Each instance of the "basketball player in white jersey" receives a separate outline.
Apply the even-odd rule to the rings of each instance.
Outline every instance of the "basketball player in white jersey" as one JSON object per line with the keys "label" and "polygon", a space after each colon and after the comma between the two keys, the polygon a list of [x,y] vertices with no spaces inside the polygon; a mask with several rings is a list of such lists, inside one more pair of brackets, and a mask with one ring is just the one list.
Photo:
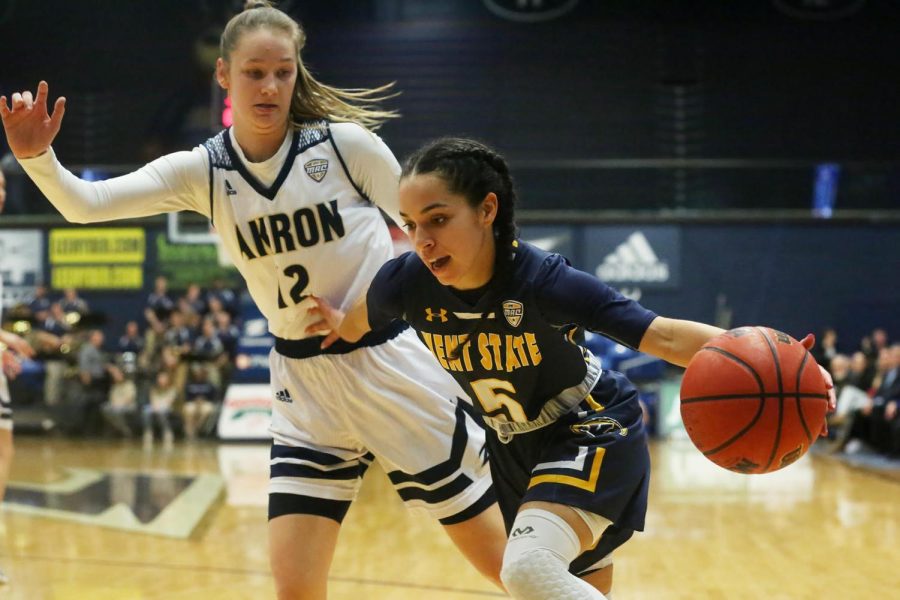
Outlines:
{"label": "basketball player in white jersey", "polygon": [[379,460],[404,502],[436,517],[469,560],[497,585],[506,537],[482,451],[485,434],[463,409],[464,393],[404,324],[374,332],[356,344],[338,344],[335,352],[320,350],[321,337],[308,338],[304,329],[317,319],[307,313],[315,294],[344,309],[364,291],[382,263],[392,257],[392,242],[378,207],[399,222],[397,203],[399,165],[387,147],[370,130],[392,115],[374,107],[387,88],[359,91],[338,90],[317,82],[305,68],[299,55],[306,38],[294,19],[262,2],[231,19],[223,32],[216,76],[232,101],[234,125],[192,151],[165,155],[135,172],[103,182],[84,182],[62,167],[50,146],[64,118],[65,98],[59,98],[48,114],[48,84],[41,81],[35,97],[27,91],[0,98],[0,112],[11,150],[38,187],[70,222],[97,222],[183,210],[195,211],[209,217],[277,339],[270,361],[273,402],[269,511],[270,560],[280,598],[325,598],[328,573],[341,522],[357,492],[361,477],[373,458]]}
{"label": "basketball player in white jersey", "polygon": [[[18,359],[14,353],[29,357],[35,355],[33,350],[27,341],[15,334],[0,329],[0,503],[3,499],[10,470],[14,451],[12,430],[13,430],[11,403],[8,386],[7,375],[14,378],[20,370]],[[0,215],[4,209],[6,194],[6,183],[4,174],[0,170]],[[2,324],[3,304],[3,282],[0,276],[0,324]],[[0,584],[5,584],[8,580],[4,572],[0,569]]]}

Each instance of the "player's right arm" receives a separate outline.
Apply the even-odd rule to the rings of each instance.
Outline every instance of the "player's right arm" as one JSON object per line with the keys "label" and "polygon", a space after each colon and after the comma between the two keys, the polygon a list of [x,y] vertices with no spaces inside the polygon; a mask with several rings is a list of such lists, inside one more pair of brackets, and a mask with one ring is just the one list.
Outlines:
{"label": "player's right arm", "polygon": [[208,158],[202,151],[180,152],[161,157],[135,172],[106,181],[88,182],[77,177],[59,163],[50,145],[59,131],[65,109],[65,98],[57,99],[52,115],[47,112],[48,86],[43,80],[34,99],[29,91],[12,94],[12,105],[8,106],[6,96],[0,97],[0,113],[10,148],[28,175],[67,220],[82,223],[148,216],[178,210],[194,210],[208,216],[208,203],[203,200],[206,196]]}

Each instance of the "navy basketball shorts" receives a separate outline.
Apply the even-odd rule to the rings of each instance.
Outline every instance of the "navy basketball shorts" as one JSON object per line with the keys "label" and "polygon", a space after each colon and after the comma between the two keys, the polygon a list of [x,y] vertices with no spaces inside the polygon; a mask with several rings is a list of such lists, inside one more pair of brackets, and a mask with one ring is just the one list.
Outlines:
{"label": "navy basketball shorts", "polygon": [[485,432],[460,405],[468,400],[461,388],[442,368],[409,328],[392,339],[374,346],[359,348],[345,354],[325,354],[303,359],[290,359],[273,350],[269,356],[273,402],[269,497],[269,519],[285,514],[317,514],[340,522],[358,492],[364,472],[373,459],[379,461],[406,507],[423,510],[446,525],[464,521],[482,512],[495,501],[485,449]]}
{"label": "navy basketball shorts", "polygon": [[606,564],[604,560],[612,551],[630,538],[634,532],[643,530],[647,504],[650,469],[650,460],[637,390],[622,374],[604,370],[589,397],[551,425],[528,433],[514,435],[508,444],[502,444],[493,432],[488,432],[488,445],[494,483],[507,529],[511,528],[520,505],[526,502],[538,501],[562,504],[600,515],[612,522],[595,546],[578,557],[569,567],[574,574],[585,574]]}

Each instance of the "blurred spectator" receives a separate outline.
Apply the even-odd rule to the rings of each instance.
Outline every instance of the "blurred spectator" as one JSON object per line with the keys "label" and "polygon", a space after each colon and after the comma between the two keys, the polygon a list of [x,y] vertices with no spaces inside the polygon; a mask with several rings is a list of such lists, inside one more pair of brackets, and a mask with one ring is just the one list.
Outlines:
{"label": "blurred spectator", "polygon": [[186,325],[184,315],[178,310],[173,310],[169,317],[169,325],[163,335],[164,344],[173,348],[179,356],[187,353],[191,350],[193,342],[193,335],[189,327]]}
{"label": "blurred spectator", "polygon": [[[74,313],[78,315],[79,319],[90,312],[87,302],[78,295],[77,291],[73,288],[65,288],[63,297],[60,302],[64,313],[67,315]],[[72,322],[71,317],[69,322]]]}
{"label": "blurred spectator", "polygon": [[202,291],[199,285],[193,283],[189,285],[183,298],[195,313],[201,316],[205,315],[207,311],[207,303],[202,294]]}
{"label": "blurred spectator", "polygon": [[823,330],[822,334],[813,348],[811,352],[818,364],[829,370],[833,358],[838,354],[837,343],[837,332],[833,327],[828,327]]}
{"label": "blurred spectator", "polygon": [[864,391],[868,391],[872,386],[877,367],[875,363],[870,362],[866,354],[861,350],[854,353],[851,358],[850,371],[850,379],[853,385]]}
{"label": "blurred spectator", "polygon": [[139,356],[143,351],[145,347],[145,342],[139,331],[138,323],[135,321],[130,321],[126,323],[124,334],[119,339],[117,345],[117,351],[119,354],[129,352]]}
{"label": "blurred spectator", "polygon": [[148,296],[144,311],[144,314],[148,324],[154,331],[160,334],[164,331],[166,322],[175,307],[175,303],[168,293],[168,283],[166,277],[160,275],[156,277],[154,284],[154,291]]}
{"label": "blurred spectator", "polygon": [[230,313],[233,318],[237,316],[238,310],[238,299],[236,294],[225,286],[225,281],[219,277],[213,280],[211,287],[208,291],[206,300],[207,304],[211,306],[213,298],[220,303],[221,308]]}
{"label": "blurred spectator", "polygon": [[153,421],[155,420],[161,430],[164,447],[168,449],[172,447],[173,442],[172,417],[173,408],[177,397],[177,390],[169,373],[161,370],[156,376],[155,381],[150,390],[149,401],[143,408],[143,442],[145,449],[153,446]]}
{"label": "blurred spectator", "polygon": [[[890,447],[891,428],[889,423],[896,415],[896,401],[893,409],[887,409],[888,405],[900,398],[900,377],[898,377],[898,366],[900,366],[900,343],[892,348],[883,348],[879,354],[878,372],[874,382],[875,392],[866,404],[853,412],[849,431],[845,439],[837,446],[836,450],[844,449],[852,453],[866,445],[871,446],[880,451],[888,451]],[[890,419],[886,418],[890,414]]]}
{"label": "blurred spectator", "polygon": [[221,388],[221,369],[229,359],[212,319],[203,319],[201,333],[195,340],[191,354],[193,359],[206,368],[210,383],[217,388]]}
{"label": "blurred spectator", "polygon": [[895,440],[895,435],[900,434],[900,417],[898,417],[898,402],[900,402],[900,343],[881,349],[882,361],[879,365],[883,368],[880,377],[880,384],[873,399],[874,408],[872,414],[871,440],[876,449],[887,454],[900,453],[900,439]]}
{"label": "blurred spectator", "polygon": [[101,422],[99,418],[100,408],[108,399],[110,387],[113,378],[120,379],[122,375],[118,368],[112,365],[102,350],[104,339],[103,332],[95,329],[89,332],[87,341],[81,345],[78,355],[78,375],[81,386],[80,394],[70,395],[67,401],[67,426],[75,433],[86,433],[99,432]]}
{"label": "blurred spectator", "polygon": [[134,365],[137,356],[133,353],[126,353],[122,355],[130,357],[132,367],[126,376],[126,369],[121,366],[116,369],[110,371],[111,384],[108,401],[102,406],[102,413],[108,424],[117,432],[126,438],[131,438],[133,433],[128,423],[137,413],[137,389],[134,379]]}
{"label": "blurred spectator", "polygon": [[208,420],[214,411],[217,391],[214,385],[209,381],[208,372],[205,366],[198,364],[191,369],[190,379],[185,387],[185,402],[183,408],[183,414],[185,435],[188,440],[196,439],[198,431],[205,430]]}
{"label": "blurred spectator", "polygon": [[37,284],[32,295],[29,299],[27,305],[33,322],[39,324],[45,321],[50,314],[51,301],[49,297],[49,293],[47,287],[43,284]]}

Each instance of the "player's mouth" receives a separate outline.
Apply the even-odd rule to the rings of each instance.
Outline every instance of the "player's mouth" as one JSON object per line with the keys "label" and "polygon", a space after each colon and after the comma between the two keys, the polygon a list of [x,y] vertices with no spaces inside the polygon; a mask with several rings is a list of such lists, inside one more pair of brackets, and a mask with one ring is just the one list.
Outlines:
{"label": "player's mouth", "polygon": [[259,112],[268,113],[273,112],[279,108],[277,104],[264,103],[254,104],[254,108]]}
{"label": "player's mouth", "polygon": [[445,256],[440,258],[432,260],[428,260],[427,263],[429,267],[433,273],[438,274],[446,267],[450,260],[450,256]]}

